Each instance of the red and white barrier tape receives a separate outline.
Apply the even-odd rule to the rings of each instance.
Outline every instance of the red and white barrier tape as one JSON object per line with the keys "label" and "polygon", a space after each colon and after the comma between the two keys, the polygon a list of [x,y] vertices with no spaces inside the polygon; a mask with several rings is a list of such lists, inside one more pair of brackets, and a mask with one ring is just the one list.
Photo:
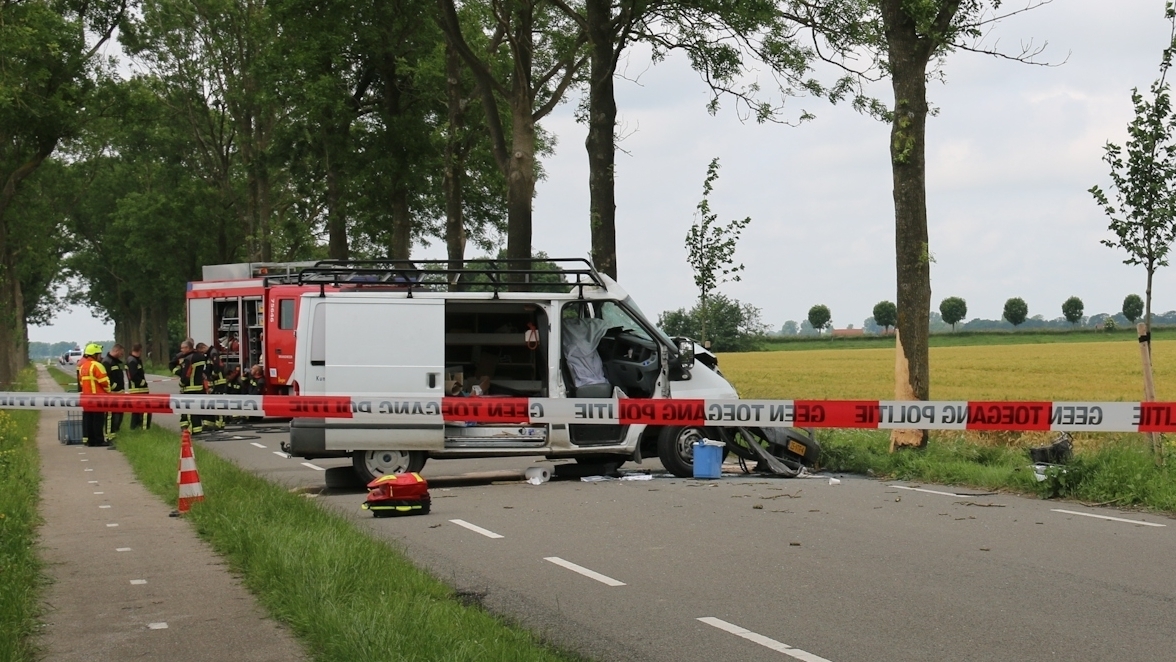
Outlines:
{"label": "red and white barrier tape", "polygon": [[487,397],[450,397],[438,398],[386,395],[334,396],[238,396],[193,394],[107,395],[0,393],[0,409],[48,409],[78,411],[137,412],[313,418],[350,418],[367,422],[434,425],[447,422],[530,424],[625,424],[893,429],[1105,432],[1176,432],[1176,402],[1047,402],[815,400],[574,399]]}

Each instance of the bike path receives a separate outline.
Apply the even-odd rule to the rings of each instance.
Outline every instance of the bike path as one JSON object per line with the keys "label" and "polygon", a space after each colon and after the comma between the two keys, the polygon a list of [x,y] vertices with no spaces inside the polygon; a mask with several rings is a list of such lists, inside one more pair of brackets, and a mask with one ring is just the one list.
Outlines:
{"label": "bike path", "polygon": [[[248,662],[296,662],[309,659],[291,632],[268,616],[205,542],[181,519],[168,517],[170,508],[138,483],[124,455],[111,449],[59,444],[56,423],[65,417],[48,409],[42,412],[36,440],[41,457],[42,485],[40,547],[52,583],[45,590],[41,645],[46,660],[99,662],[144,659],[189,662],[236,660]],[[38,366],[38,387],[46,392],[62,391],[43,366]]]}

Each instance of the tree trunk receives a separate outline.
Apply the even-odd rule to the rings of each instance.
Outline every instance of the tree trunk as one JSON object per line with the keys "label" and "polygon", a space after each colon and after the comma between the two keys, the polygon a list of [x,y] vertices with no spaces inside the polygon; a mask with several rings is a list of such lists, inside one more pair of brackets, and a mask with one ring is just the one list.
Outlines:
{"label": "tree trunk", "polygon": [[391,208],[392,225],[389,249],[389,258],[400,260],[406,260],[410,258],[412,242],[411,232],[412,228],[412,219],[409,205],[407,185],[399,183],[394,186],[392,193]]}
{"label": "tree trunk", "polygon": [[150,315],[151,319],[151,331],[150,344],[148,348],[148,356],[153,363],[165,365],[170,357],[168,331],[168,315],[160,309],[153,309]]}
{"label": "tree trunk", "polygon": [[615,215],[615,127],[617,110],[614,89],[615,56],[614,37],[611,24],[611,0],[585,0],[585,13],[590,52],[589,102],[588,133],[586,140],[589,168],[590,218],[592,257],[596,269],[616,279],[617,273]]}
{"label": "tree trunk", "polygon": [[329,240],[328,255],[331,259],[342,260],[349,260],[349,246],[348,242],[346,218],[342,204],[342,191],[341,176],[339,172],[338,157],[333,148],[335,143],[329,132],[324,141],[324,165],[326,173],[326,199],[328,216],[327,221]]}
{"label": "tree trunk", "polygon": [[1147,276],[1145,298],[1145,319],[1146,331],[1150,336],[1152,313],[1151,315],[1152,305],[1152,285],[1155,268],[1154,264],[1149,263],[1147,266]]}
{"label": "tree trunk", "polygon": [[536,140],[532,83],[533,7],[527,6],[516,12],[513,39],[520,45],[514,51],[513,74],[510,101],[512,120],[511,151],[508,156],[507,179],[507,201],[508,217],[507,240],[507,258],[521,261],[515,264],[513,268],[529,268],[532,255],[532,205],[535,188],[535,170],[534,161]]}
{"label": "tree trunk", "polygon": [[461,86],[461,59],[456,50],[447,41],[446,50],[446,59],[448,131],[444,155],[443,183],[446,211],[446,246],[450,269],[460,269],[464,260],[464,251],[466,240],[463,205],[464,149],[461,144],[464,127],[464,91]]}
{"label": "tree trunk", "polygon": [[[883,14],[894,97],[894,115],[892,123],[890,151],[892,165],[897,283],[896,366],[896,399],[914,399],[925,400],[929,398],[929,358],[928,347],[930,296],[930,258],[927,223],[925,163],[925,131],[928,108],[926,98],[926,67],[933,48],[918,37],[915,24],[907,15],[901,0],[884,0]],[[926,446],[927,431],[896,431],[892,435],[892,446]]]}

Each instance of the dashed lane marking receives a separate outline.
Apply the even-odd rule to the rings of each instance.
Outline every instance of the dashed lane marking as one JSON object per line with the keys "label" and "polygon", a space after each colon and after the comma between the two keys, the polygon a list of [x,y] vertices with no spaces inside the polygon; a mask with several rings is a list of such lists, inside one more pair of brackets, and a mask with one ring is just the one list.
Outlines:
{"label": "dashed lane marking", "polygon": [[98,484],[99,481],[93,480],[87,482],[90,484]]}
{"label": "dashed lane marking", "polygon": [[88,462],[89,460],[85,458],[80,459],[81,462]]}
{"label": "dashed lane marking", "polygon": [[106,494],[106,492],[96,492],[93,494]]}
{"label": "dashed lane marking", "polygon": [[130,585],[143,585],[147,584],[147,580],[143,579],[134,579],[130,580]]}
{"label": "dashed lane marking", "polygon": [[111,508],[111,505],[100,505],[99,508],[102,509],[107,509]]}
{"label": "dashed lane marking", "polygon": [[474,532],[478,533],[486,537],[493,539],[500,539],[505,537],[487,529],[483,528],[460,519],[451,519],[450,522]]}
{"label": "dashed lane marking", "polygon": [[307,462],[303,462],[302,465],[315,470],[321,471],[325,471],[326,469],[312,463]]}
{"label": "dashed lane marking", "polygon": [[116,548],[115,552],[125,552],[132,551],[132,548],[126,547],[119,547],[121,548]]}
{"label": "dashed lane marking", "polygon": [[83,470],[86,472],[91,472],[94,470],[90,468],[87,468]]}
{"label": "dashed lane marking", "polygon": [[281,451],[273,451],[274,454],[285,459],[289,459],[291,456],[288,454]]}
{"label": "dashed lane marking", "polygon": [[168,629],[168,624],[165,622],[159,622],[155,623],[150,623],[146,626],[149,629],[155,630]]}
{"label": "dashed lane marking", "polygon": [[565,568],[589,578],[605,584],[611,587],[625,586],[625,583],[583,567],[574,563],[565,560],[559,557],[545,557],[544,560]]}
{"label": "dashed lane marking", "polygon": [[703,617],[696,619],[711,626],[753,642],[770,649],[784,654],[804,662],[830,662],[829,660],[783,643],[714,617]]}
{"label": "dashed lane marking", "polygon": [[109,523],[105,525],[109,528],[117,527],[120,525],[117,523]]}
{"label": "dashed lane marking", "polygon": [[1051,509],[1051,511],[1061,513],[1101,519],[1106,520],[1155,527],[1166,527],[1166,524],[1155,523],[1137,520],[1080,512],[1061,509]]}
{"label": "dashed lane marking", "polygon": [[256,442],[251,442],[251,445],[256,447],[259,448],[263,449],[268,448],[264,445]]}

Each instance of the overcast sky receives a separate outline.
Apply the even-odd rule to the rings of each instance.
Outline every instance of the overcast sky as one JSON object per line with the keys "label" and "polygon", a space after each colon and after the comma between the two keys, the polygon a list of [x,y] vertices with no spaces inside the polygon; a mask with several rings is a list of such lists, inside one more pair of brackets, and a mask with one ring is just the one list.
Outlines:
{"label": "overcast sky", "polygon": [[[934,310],[945,296],[967,299],[969,317],[999,319],[1006,298],[1022,296],[1033,315],[1060,317],[1062,301],[1075,294],[1084,300],[1087,314],[1119,312],[1124,295],[1144,292],[1145,271],[1121,264],[1124,255],[1098,243],[1108,235],[1107,222],[1087,191],[1094,183],[1109,187],[1102,146],[1109,140],[1122,144],[1131,115],[1130,88],[1146,88],[1158,75],[1158,62],[1168,36],[1162,0],[1059,0],[997,26],[988,40],[1014,52],[1022,41],[1049,42],[1042,58],[1063,65],[1038,68],[966,52],[952,54],[945,65],[946,84],[931,83],[928,98],[940,113],[927,122],[927,179]],[[709,159],[719,156],[722,167],[711,205],[722,220],[752,216],[735,257],[747,267],[742,282],[723,285],[720,291],[761,308],[765,322],[777,329],[787,320],[802,320],[813,303],[829,305],[836,327],[860,326],[878,300],[895,300],[894,240],[887,124],[814,99],[789,100],[792,111],[810,110],[817,118],[798,127],[741,122],[730,102],[714,118],[706,112],[707,91],[682,57],[653,66],[637,48],[616,88],[625,154],[618,154],[617,177],[619,280],[651,318],[666,309],[690,306],[696,296],[684,246]],[[542,123],[559,141],[535,200],[534,245],[552,256],[585,256],[589,247],[585,128],[573,119],[574,99]],[[48,341],[111,338],[114,332],[82,309],[62,313],[51,326],[30,328],[30,339]],[[1156,274],[1154,311],[1176,310],[1176,271],[1168,267]],[[875,93],[890,104],[890,86],[882,84]],[[441,256],[441,245],[417,252],[418,256]]]}

